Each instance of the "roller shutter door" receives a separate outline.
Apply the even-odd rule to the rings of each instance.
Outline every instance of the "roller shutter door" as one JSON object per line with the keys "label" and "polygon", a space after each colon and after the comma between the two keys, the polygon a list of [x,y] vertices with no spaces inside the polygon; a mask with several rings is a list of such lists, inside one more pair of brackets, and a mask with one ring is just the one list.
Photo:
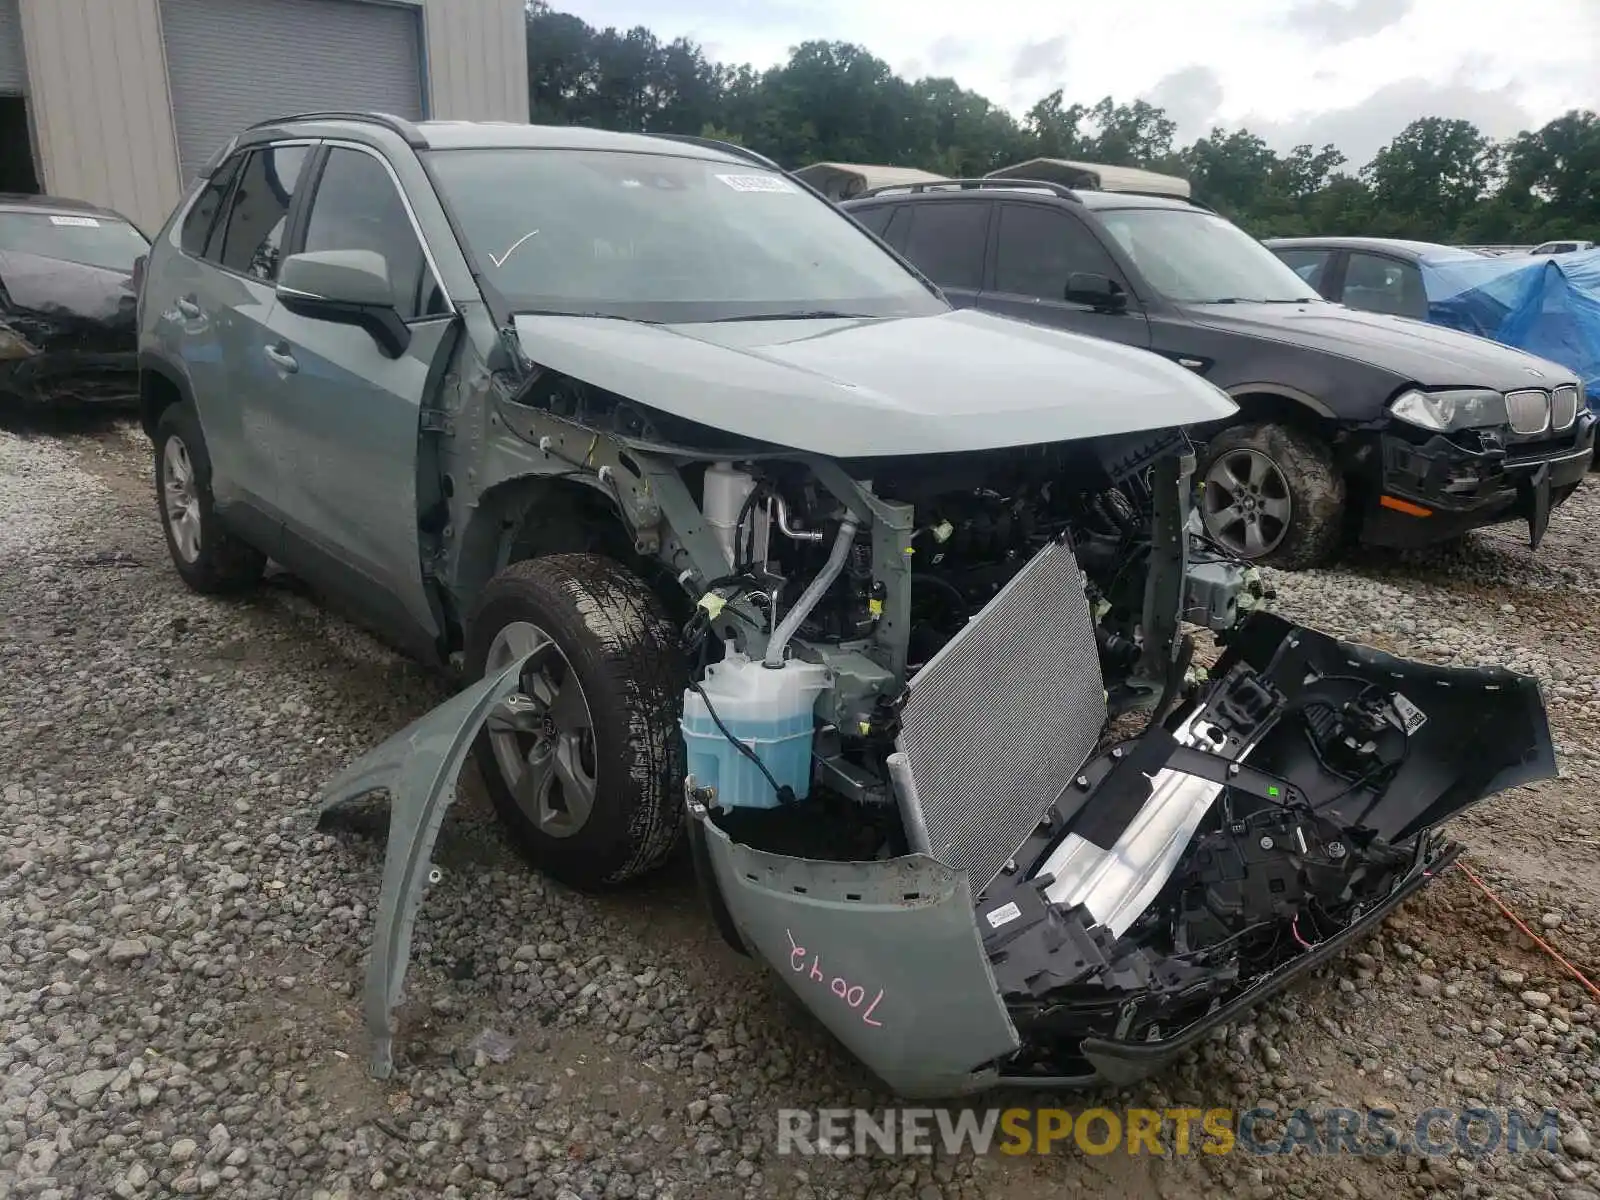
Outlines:
{"label": "roller shutter door", "polygon": [[26,73],[24,52],[19,12],[19,0],[0,0],[0,93],[26,93]]}
{"label": "roller shutter door", "polygon": [[378,110],[417,120],[424,116],[418,7],[351,0],[161,0],[163,31],[182,174],[186,184],[230,137],[252,123],[298,112],[332,109]]}

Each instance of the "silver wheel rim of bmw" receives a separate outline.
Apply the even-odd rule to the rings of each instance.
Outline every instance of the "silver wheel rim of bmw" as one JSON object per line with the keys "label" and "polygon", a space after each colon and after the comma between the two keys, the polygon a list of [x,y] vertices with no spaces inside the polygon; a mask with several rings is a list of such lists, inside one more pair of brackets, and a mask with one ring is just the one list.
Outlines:
{"label": "silver wheel rim of bmw", "polygon": [[198,559],[201,548],[201,523],[198,494],[192,462],[186,446],[180,437],[174,435],[167,438],[163,451],[163,514],[174,545],[183,562],[193,563]]}
{"label": "silver wheel rim of bmw", "polygon": [[1286,477],[1270,458],[1254,449],[1238,448],[1221,454],[1207,471],[1202,492],[1202,515],[1208,535],[1234,553],[1253,560],[1270,553],[1281,544],[1289,531],[1294,508]]}
{"label": "silver wheel rim of bmw", "polygon": [[497,633],[488,651],[485,674],[494,675],[524,655],[533,654],[522,671],[522,690],[497,704],[486,721],[490,742],[501,777],[521,810],[540,832],[555,838],[567,838],[583,830],[594,807],[597,768],[593,722],[583,689],[566,656],[544,630],[529,622],[511,622]]}

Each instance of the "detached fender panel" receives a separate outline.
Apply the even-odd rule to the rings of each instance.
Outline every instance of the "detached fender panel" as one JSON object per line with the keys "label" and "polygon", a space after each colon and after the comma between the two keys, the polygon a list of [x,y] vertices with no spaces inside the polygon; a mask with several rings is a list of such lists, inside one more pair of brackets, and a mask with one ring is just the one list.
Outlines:
{"label": "detached fender panel", "polygon": [[366,985],[365,1012],[373,1045],[371,1069],[373,1076],[386,1079],[393,1071],[391,1014],[401,997],[416,916],[431,875],[431,852],[446,811],[455,798],[457,779],[476,737],[496,703],[519,689],[521,672],[530,655],[514,661],[496,675],[480,680],[395,734],[337,776],[322,790],[319,825],[338,807],[381,789],[390,795],[389,828],[381,890]]}
{"label": "detached fender panel", "polygon": [[944,1098],[986,1090],[997,1080],[996,1061],[1016,1051],[1020,1040],[1000,998],[977,931],[967,877],[922,854],[874,862],[826,862],[779,856],[736,843],[691,804],[690,819],[702,823],[715,884],[734,923],[751,951],[773,968],[813,1014],[886,1085],[907,1099]]}

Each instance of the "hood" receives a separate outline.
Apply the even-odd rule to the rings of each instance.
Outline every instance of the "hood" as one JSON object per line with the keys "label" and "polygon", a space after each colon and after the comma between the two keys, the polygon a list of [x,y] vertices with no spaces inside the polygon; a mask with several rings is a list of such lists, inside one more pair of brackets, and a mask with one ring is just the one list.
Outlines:
{"label": "hood", "polygon": [[47,349],[69,346],[101,345],[108,337],[119,346],[125,340],[131,350],[135,331],[137,297],[128,273],[15,251],[0,251],[0,290],[7,304],[0,320],[35,344]]}
{"label": "hood", "polygon": [[1424,387],[1485,387],[1503,391],[1534,385],[1546,387],[1578,380],[1568,369],[1507,346],[1440,326],[1396,316],[1361,311],[1330,303],[1317,302],[1302,304],[1241,303],[1185,306],[1185,313],[1198,324],[1218,330],[1308,348],[1366,363]]}
{"label": "hood", "polygon": [[928,317],[873,319],[824,319],[656,325],[599,317],[515,316],[514,327],[524,355],[536,363],[681,418],[754,440],[832,457],[847,458],[980,450],[1154,430],[1225,418],[1237,409],[1215,386],[1150,352],[963,309]]}

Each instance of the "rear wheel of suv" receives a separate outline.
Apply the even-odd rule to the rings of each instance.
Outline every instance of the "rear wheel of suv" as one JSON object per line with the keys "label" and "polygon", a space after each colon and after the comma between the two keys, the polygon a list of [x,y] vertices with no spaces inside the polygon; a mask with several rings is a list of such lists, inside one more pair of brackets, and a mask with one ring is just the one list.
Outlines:
{"label": "rear wheel of suv", "polygon": [[161,520],[171,558],[180,577],[195,591],[211,594],[239,591],[257,584],[265,571],[267,557],[226,530],[215,513],[211,488],[211,466],[197,417],[188,403],[174,403],[165,408],[157,421],[154,438],[156,491]]}
{"label": "rear wheel of suv", "polygon": [[617,562],[593,554],[558,554],[511,564],[487,584],[466,629],[466,667],[474,679],[496,673],[526,653],[534,655],[523,669],[521,690],[495,708],[473,750],[496,810],[533,866],[571,886],[591,890],[620,885],[659,866],[677,846],[683,827],[681,740],[677,720],[687,676],[677,630],[645,583]]}
{"label": "rear wheel of suv", "polygon": [[1253,562],[1291,569],[1320,566],[1332,558],[1341,540],[1347,491],[1328,449],[1315,435],[1288,425],[1267,422],[1242,425],[1224,430],[1209,441],[1201,468],[1200,511],[1207,535],[1229,551]]}

